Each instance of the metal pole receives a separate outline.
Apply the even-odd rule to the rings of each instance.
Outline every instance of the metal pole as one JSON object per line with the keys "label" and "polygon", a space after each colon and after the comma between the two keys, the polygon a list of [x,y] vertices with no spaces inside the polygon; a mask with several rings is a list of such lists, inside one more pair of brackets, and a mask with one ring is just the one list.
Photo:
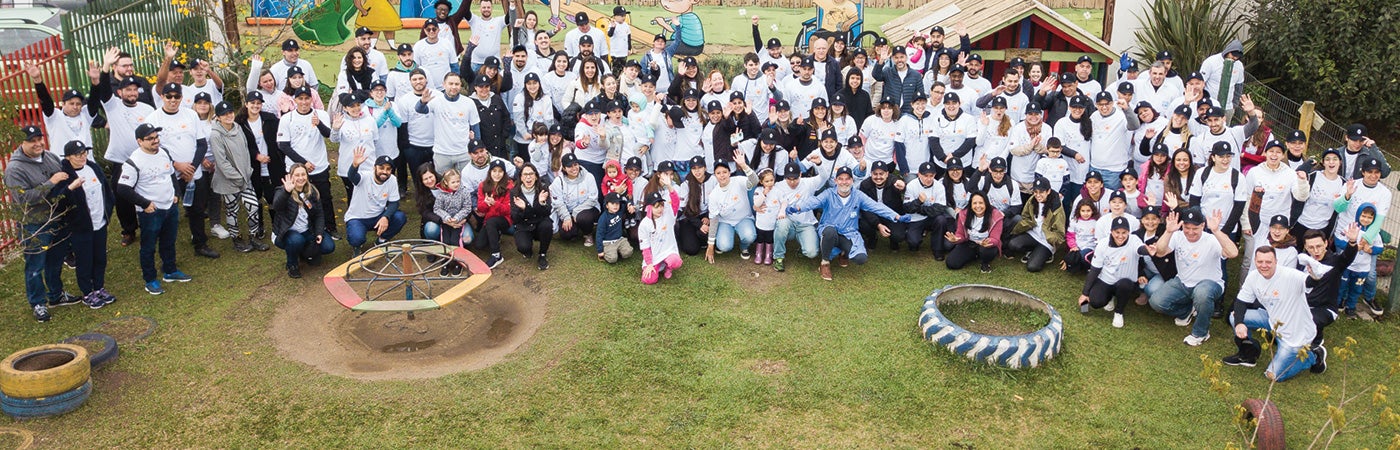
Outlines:
{"label": "metal pole", "polygon": [[[413,267],[414,263],[410,244],[403,244],[400,246],[402,259],[401,262],[401,267],[406,271],[409,267]],[[405,286],[406,294],[406,300],[413,300],[413,280],[406,280]],[[406,317],[410,320],[415,320],[415,316],[413,312],[409,311]]]}

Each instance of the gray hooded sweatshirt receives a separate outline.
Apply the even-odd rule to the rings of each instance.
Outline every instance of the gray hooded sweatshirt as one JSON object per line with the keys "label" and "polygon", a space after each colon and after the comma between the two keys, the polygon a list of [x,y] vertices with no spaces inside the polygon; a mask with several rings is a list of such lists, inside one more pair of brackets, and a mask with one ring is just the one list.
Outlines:
{"label": "gray hooded sweatshirt", "polygon": [[215,170],[211,183],[211,189],[213,193],[222,195],[235,194],[240,192],[251,183],[252,169],[249,150],[245,136],[239,126],[235,125],[227,131],[221,124],[216,122],[211,125],[209,143],[211,153],[215,162]]}
{"label": "gray hooded sweatshirt", "polygon": [[49,198],[54,184],[49,181],[50,177],[61,170],[60,160],[54,155],[44,150],[38,159],[25,156],[22,149],[16,148],[13,152],[4,173],[4,184],[15,203],[25,205],[23,223],[27,225],[42,225],[51,218],[52,210]]}

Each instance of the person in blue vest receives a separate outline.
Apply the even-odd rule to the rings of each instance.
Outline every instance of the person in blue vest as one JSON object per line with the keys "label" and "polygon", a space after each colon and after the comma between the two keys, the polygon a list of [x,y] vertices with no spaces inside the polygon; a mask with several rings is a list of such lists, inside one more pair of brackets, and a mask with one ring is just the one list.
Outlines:
{"label": "person in blue vest", "polygon": [[836,189],[829,189],[815,196],[805,198],[797,204],[786,208],[786,214],[791,215],[817,209],[823,210],[817,229],[820,238],[819,253],[821,259],[819,270],[822,280],[832,281],[831,260],[839,256],[839,264],[846,268],[851,260],[858,264],[864,264],[867,259],[865,244],[859,230],[860,212],[871,212],[884,219],[906,223],[912,218],[908,215],[899,215],[887,206],[870,198],[860,191],[852,189],[854,178],[849,168],[843,167],[836,170]]}

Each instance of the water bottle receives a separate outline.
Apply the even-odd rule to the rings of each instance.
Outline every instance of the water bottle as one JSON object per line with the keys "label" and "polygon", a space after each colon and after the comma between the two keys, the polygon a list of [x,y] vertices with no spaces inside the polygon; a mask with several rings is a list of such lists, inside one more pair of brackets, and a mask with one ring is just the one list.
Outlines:
{"label": "water bottle", "polygon": [[196,189],[194,181],[188,182],[182,198],[182,202],[183,206],[187,207],[193,207],[194,203],[195,195],[195,189]]}

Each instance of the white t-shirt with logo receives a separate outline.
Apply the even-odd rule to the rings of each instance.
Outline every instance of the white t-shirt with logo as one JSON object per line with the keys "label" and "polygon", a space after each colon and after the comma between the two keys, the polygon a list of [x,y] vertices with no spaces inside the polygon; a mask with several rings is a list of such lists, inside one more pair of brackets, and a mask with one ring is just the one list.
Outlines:
{"label": "white t-shirt with logo", "polygon": [[127,107],[120,98],[114,96],[102,105],[107,115],[110,140],[104,158],[110,162],[119,164],[125,162],[129,156],[138,151],[138,145],[134,132],[138,125],[145,122],[148,116],[154,113],[154,108],[148,104],[137,101],[134,106]]}
{"label": "white t-shirt with logo", "polygon": [[1312,320],[1312,314],[1305,295],[1305,284],[1307,277],[1305,273],[1289,267],[1278,267],[1272,277],[1266,278],[1257,271],[1250,271],[1246,276],[1239,291],[1238,300],[1242,302],[1260,304],[1267,311],[1270,323],[1275,325],[1275,331],[1279,339],[1287,346],[1299,348],[1309,345],[1316,335],[1316,328]]}
{"label": "white t-shirt with logo", "polygon": [[1203,230],[1199,239],[1195,242],[1189,242],[1184,232],[1173,233],[1168,243],[1169,247],[1175,253],[1178,277],[1186,288],[1191,289],[1204,281],[1209,281],[1224,286],[1220,262],[1223,258],[1222,248],[1217,238]]}
{"label": "white t-shirt with logo", "polygon": [[[132,188],[143,198],[154,203],[155,208],[163,210],[171,208],[174,204],[175,190],[172,177],[175,172],[169,155],[163,151],[152,154],[139,150],[128,157],[118,183]],[[143,212],[144,208],[141,204],[134,207],[137,212]]]}
{"label": "white t-shirt with logo", "polygon": [[[173,114],[160,109],[146,118],[146,123],[162,128],[159,134],[161,148],[169,153],[171,160],[182,163],[193,163],[196,153],[197,142],[202,139],[207,141],[209,129],[192,109],[180,108]],[[203,175],[203,170],[195,170],[194,179],[200,179]]]}
{"label": "white t-shirt with logo", "polygon": [[360,181],[355,187],[352,198],[345,212],[346,221],[357,219],[375,219],[381,216],[389,202],[395,202],[400,200],[396,177],[392,175],[382,184],[375,180],[374,166],[370,161],[360,165],[359,169]]}
{"label": "white t-shirt with logo", "polygon": [[[283,115],[279,123],[277,134],[278,143],[289,142],[292,150],[314,165],[314,169],[308,174],[315,175],[325,172],[328,168],[329,164],[325,141],[316,125],[311,124],[313,115],[319,118],[321,124],[329,128],[330,122],[327,113],[323,110],[312,109],[308,114],[302,114],[295,110],[289,112]],[[288,156],[285,162],[288,167],[297,164]]]}
{"label": "white t-shirt with logo", "polygon": [[92,225],[92,230],[98,230],[107,224],[107,215],[104,207],[105,200],[101,182],[98,180],[97,175],[90,165],[85,164],[83,167],[75,171],[78,178],[83,180],[83,184],[81,187],[84,193]]}

